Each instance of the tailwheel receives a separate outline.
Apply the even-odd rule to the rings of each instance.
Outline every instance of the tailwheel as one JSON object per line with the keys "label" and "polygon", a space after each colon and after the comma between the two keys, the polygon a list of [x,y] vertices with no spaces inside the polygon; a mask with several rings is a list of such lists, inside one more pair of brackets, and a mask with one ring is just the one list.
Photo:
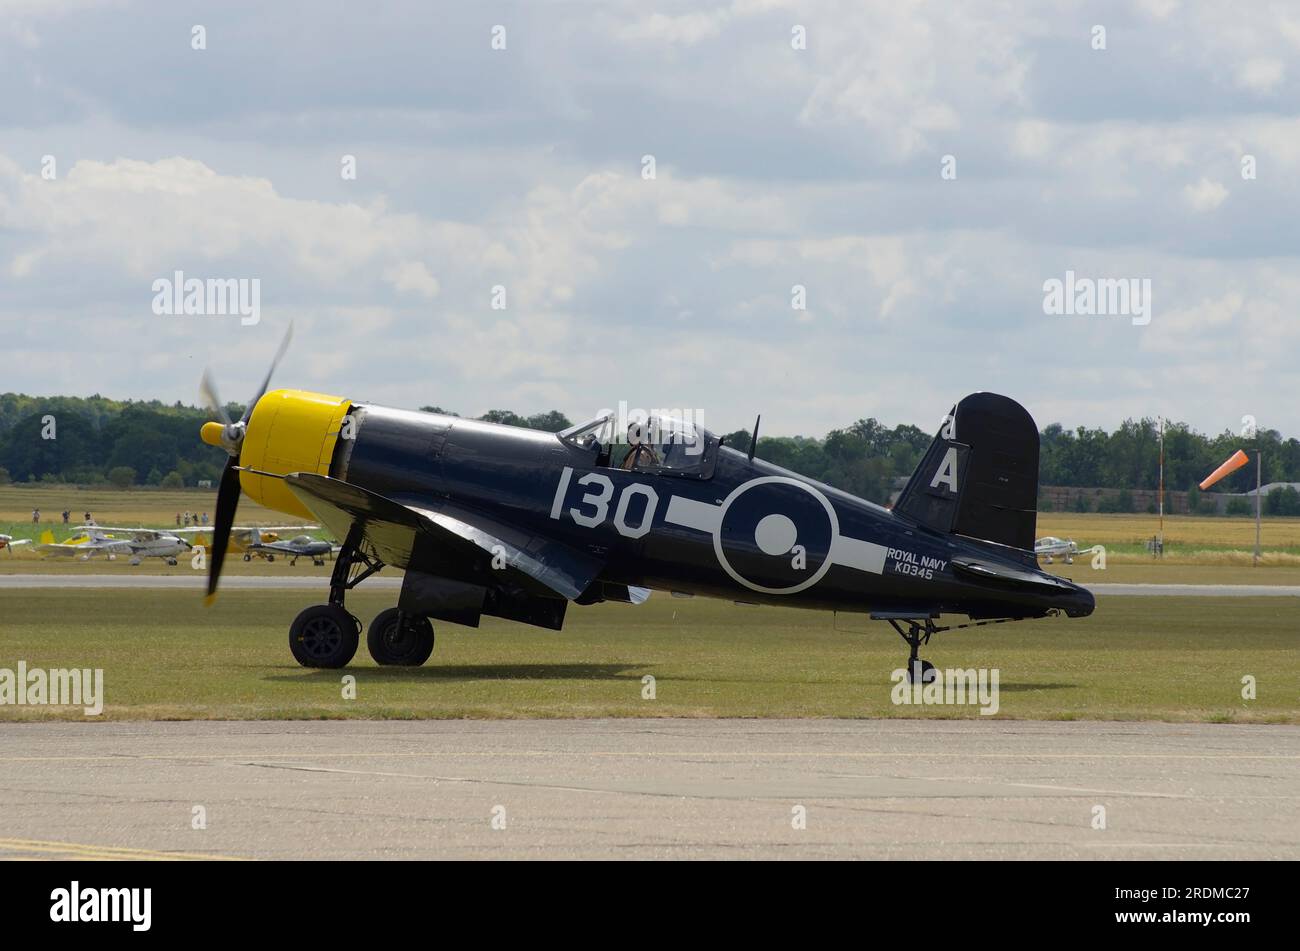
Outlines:
{"label": "tailwheel", "polygon": [[[909,683],[916,683],[919,675],[920,682],[924,684],[933,682],[937,676],[933,664],[919,658],[919,650],[921,646],[927,644],[931,636],[939,631],[932,618],[916,619],[908,618],[896,619],[890,618],[889,622],[909,646],[909,657],[907,673]],[[906,624],[906,631],[900,624]]]}
{"label": "tailwheel", "polygon": [[419,666],[427,660],[433,650],[435,638],[432,625],[428,618],[404,614],[395,607],[381,612],[371,624],[368,630],[367,641],[369,652],[376,663],[386,666]]}
{"label": "tailwheel", "polygon": [[934,666],[930,661],[918,660],[910,664],[908,668],[908,682],[913,684],[917,682],[917,674],[920,673],[920,682],[924,684],[932,683],[935,679],[935,670]]}
{"label": "tailwheel", "polygon": [[300,665],[311,668],[340,668],[348,664],[355,655],[359,642],[360,622],[340,605],[322,604],[309,607],[300,612],[290,627],[289,638],[291,652]]}

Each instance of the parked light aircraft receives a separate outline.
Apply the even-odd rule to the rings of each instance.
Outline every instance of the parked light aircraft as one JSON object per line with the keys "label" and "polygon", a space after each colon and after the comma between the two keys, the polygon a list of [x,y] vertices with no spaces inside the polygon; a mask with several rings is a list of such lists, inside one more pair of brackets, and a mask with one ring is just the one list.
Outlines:
{"label": "parked light aircraft", "polygon": [[1037,540],[1034,545],[1034,554],[1043,557],[1046,564],[1051,564],[1054,556],[1064,558],[1066,564],[1073,564],[1074,555],[1080,554],[1080,549],[1073,539],[1063,539],[1052,536],[1047,536]]}
{"label": "parked light aircraft", "polygon": [[11,536],[6,534],[0,534],[0,549],[9,549],[12,556],[13,548],[19,546],[30,544],[30,539],[15,539]]}
{"label": "parked light aircraft", "polygon": [[331,557],[342,547],[312,537],[308,535],[302,534],[288,540],[253,543],[247,546],[244,556],[245,561],[249,561],[254,554],[260,554],[273,562],[275,554],[280,554],[288,557],[290,565],[295,565],[298,557],[309,557],[315,566],[324,566],[326,555]]}
{"label": "parked light aircraft", "polygon": [[139,565],[144,558],[155,557],[163,559],[170,565],[176,565],[178,557],[191,549],[191,543],[169,531],[135,528],[121,528],[93,525],[78,526],[68,541],[61,543],[54,542],[52,534],[47,531],[42,537],[42,543],[34,550],[54,556],[78,557],[85,561],[98,554],[104,554],[111,560],[120,555],[130,556],[130,564]]}

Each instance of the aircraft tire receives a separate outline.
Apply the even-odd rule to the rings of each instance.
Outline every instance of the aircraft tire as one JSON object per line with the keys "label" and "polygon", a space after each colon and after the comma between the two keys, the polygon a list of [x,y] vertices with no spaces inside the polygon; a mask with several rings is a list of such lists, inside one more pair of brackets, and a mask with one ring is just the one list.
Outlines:
{"label": "aircraft tire", "polygon": [[427,617],[407,617],[403,630],[399,632],[398,626],[401,620],[398,608],[394,607],[381,612],[372,622],[367,632],[367,646],[373,660],[382,666],[420,666],[428,659],[432,652],[435,640],[433,626]]}
{"label": "aircraft tire", "polygon": [[[922,684],[934,682],[935,677],[935,669],[933,663],[920,659]],[[914,673],[910,663],[907,669],[908,683],[914,683]]]}
{"label": "aircraft tire", "polygon": [[353,659],[359,644],[360,625],[357,619],[341,607],[330,604],[312,605],[299,613],[290,627],[289,640],[291,653],[300,665],[310,668],[342,668]]}
{"label": "aircraft tire", "polygon": [[251,560],[251,555],[247,553],[246,552],[243,556],[243,561],[246,562],[250,562]]}

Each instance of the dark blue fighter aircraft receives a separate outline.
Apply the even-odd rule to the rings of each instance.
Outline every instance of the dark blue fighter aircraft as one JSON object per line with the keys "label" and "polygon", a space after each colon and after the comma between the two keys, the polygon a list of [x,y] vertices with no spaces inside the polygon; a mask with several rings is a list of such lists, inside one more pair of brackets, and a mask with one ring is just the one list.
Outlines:
{"label": "dark blue fighter aircraft", "polygon": [[328,602],[302,610],[290,628],[290,651],[303,666],[338,668],[350,662],[358,646],[361,624],[345,607],[346,592],[387,564],[406,571],[397,605],[381,613],[368,628],[368,649],[380,665],[421,665],[435,643],[431,618],[476,627],[483,614],[559,630],[571,603],[642,602],[652,590],[860,614],[889,622],[910,646],[910,674],[930,679],[933,667],[917,657],[942,615],[963,615],[977,623],[1092,613],[1094,596],[1078,585],[1040,570],[1033,554],[1039,453],[1037,427],[1015,401],[992,393],[974,393],[957,402],[891,511],[726,446],[712,434],[680,421],[652,419],[625,438],[609,415],[556,434],[380,406],[296,389],[268,391],[270,373],[239,422],[226,417],[205,375],[203,393],[222,421],[205,424],[201,437],[231,455],[220,482],[207,594],[216,592],[240,490],[272,509],[317,520],[343,541],[332,576]]}

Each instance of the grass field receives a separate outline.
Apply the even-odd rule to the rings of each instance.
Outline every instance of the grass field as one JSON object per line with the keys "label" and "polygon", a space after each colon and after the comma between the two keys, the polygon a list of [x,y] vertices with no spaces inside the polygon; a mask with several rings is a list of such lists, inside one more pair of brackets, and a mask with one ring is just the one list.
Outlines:
{"label": "grass field", "polygon": [[[887,626],[855,619],[810,612],[656,596],[643,606],[607,605],[571,609],[566,630],[556,633],[488,619],[478,631],[441,623],[433,657],[422,669],[377,668],[362,649],[345,671],[311,671],[296,666],[287,649],[287,627],[297,611],[313,600],[306,592],[230,591],[208,610],[196,594],[176,591],[5,590],[0,635],[0,667],[103,667],[107,718],[416,718],[593,716],[928,717],[977,716],[976,708],[893,706],[890,673],[905,664],[905,645]],[[940,667],[998,667],[1001,717],[1300,722],[1300,598],[1102,598],[1096,613],[1088,619],[1026,622],[939,634],[923,655]],[[364,592],[350,594],[349,606],[366,622],[391,602],[392,592]],[[52,708],[0,706],[0,719],[81,718],[80,713]],[[1248,674],[1258,678],[1258,700],[1241,699],[1241,679]],[[356,676],[356,700],[342,699],[342,675]],[[656,700],[642,700],[644,676],[655,677]]]}
{"label": "grass field", "polygon": [[[1255,542],[1254,518],[1201,516],[1166,516],[1164,522],[1165,560],[1191,564],[1250,564]],[[1152,561],[1145,543],[1158,532],[1159,522],[1155,515],[1068,513],[1047,512],[1038,514],[1036,535],[1072,538],[1083,548],[1098,544],[1106,546],[1109,561]],[[1266,518],[1262,522],[1260,543],[1270,566],[1300,567],[1300,518]]]}
{"label": "grass field", "polygon": [[[53,528],[57,536],[63,533],[60,514],[64,509],[70,510],[73,525],[80,524],[86,511],[90,511],[98,524],[132,527],[175,527],[176,513],[215,513],[216,489],[167,489],[137,488],[122,490],[109,487],[87,488],[42,484],[34,486],[0,485],[0,531],[17,536],[30,537],[46,527]],[[239,506],[240,524],[282,524],[287,517],[263,507],[247,497],[242,497]],[[31,523],[32,509],[41,510],[42,521],[39,529]],[[3,528],[6,524],[14,526],[16,532]]]}

